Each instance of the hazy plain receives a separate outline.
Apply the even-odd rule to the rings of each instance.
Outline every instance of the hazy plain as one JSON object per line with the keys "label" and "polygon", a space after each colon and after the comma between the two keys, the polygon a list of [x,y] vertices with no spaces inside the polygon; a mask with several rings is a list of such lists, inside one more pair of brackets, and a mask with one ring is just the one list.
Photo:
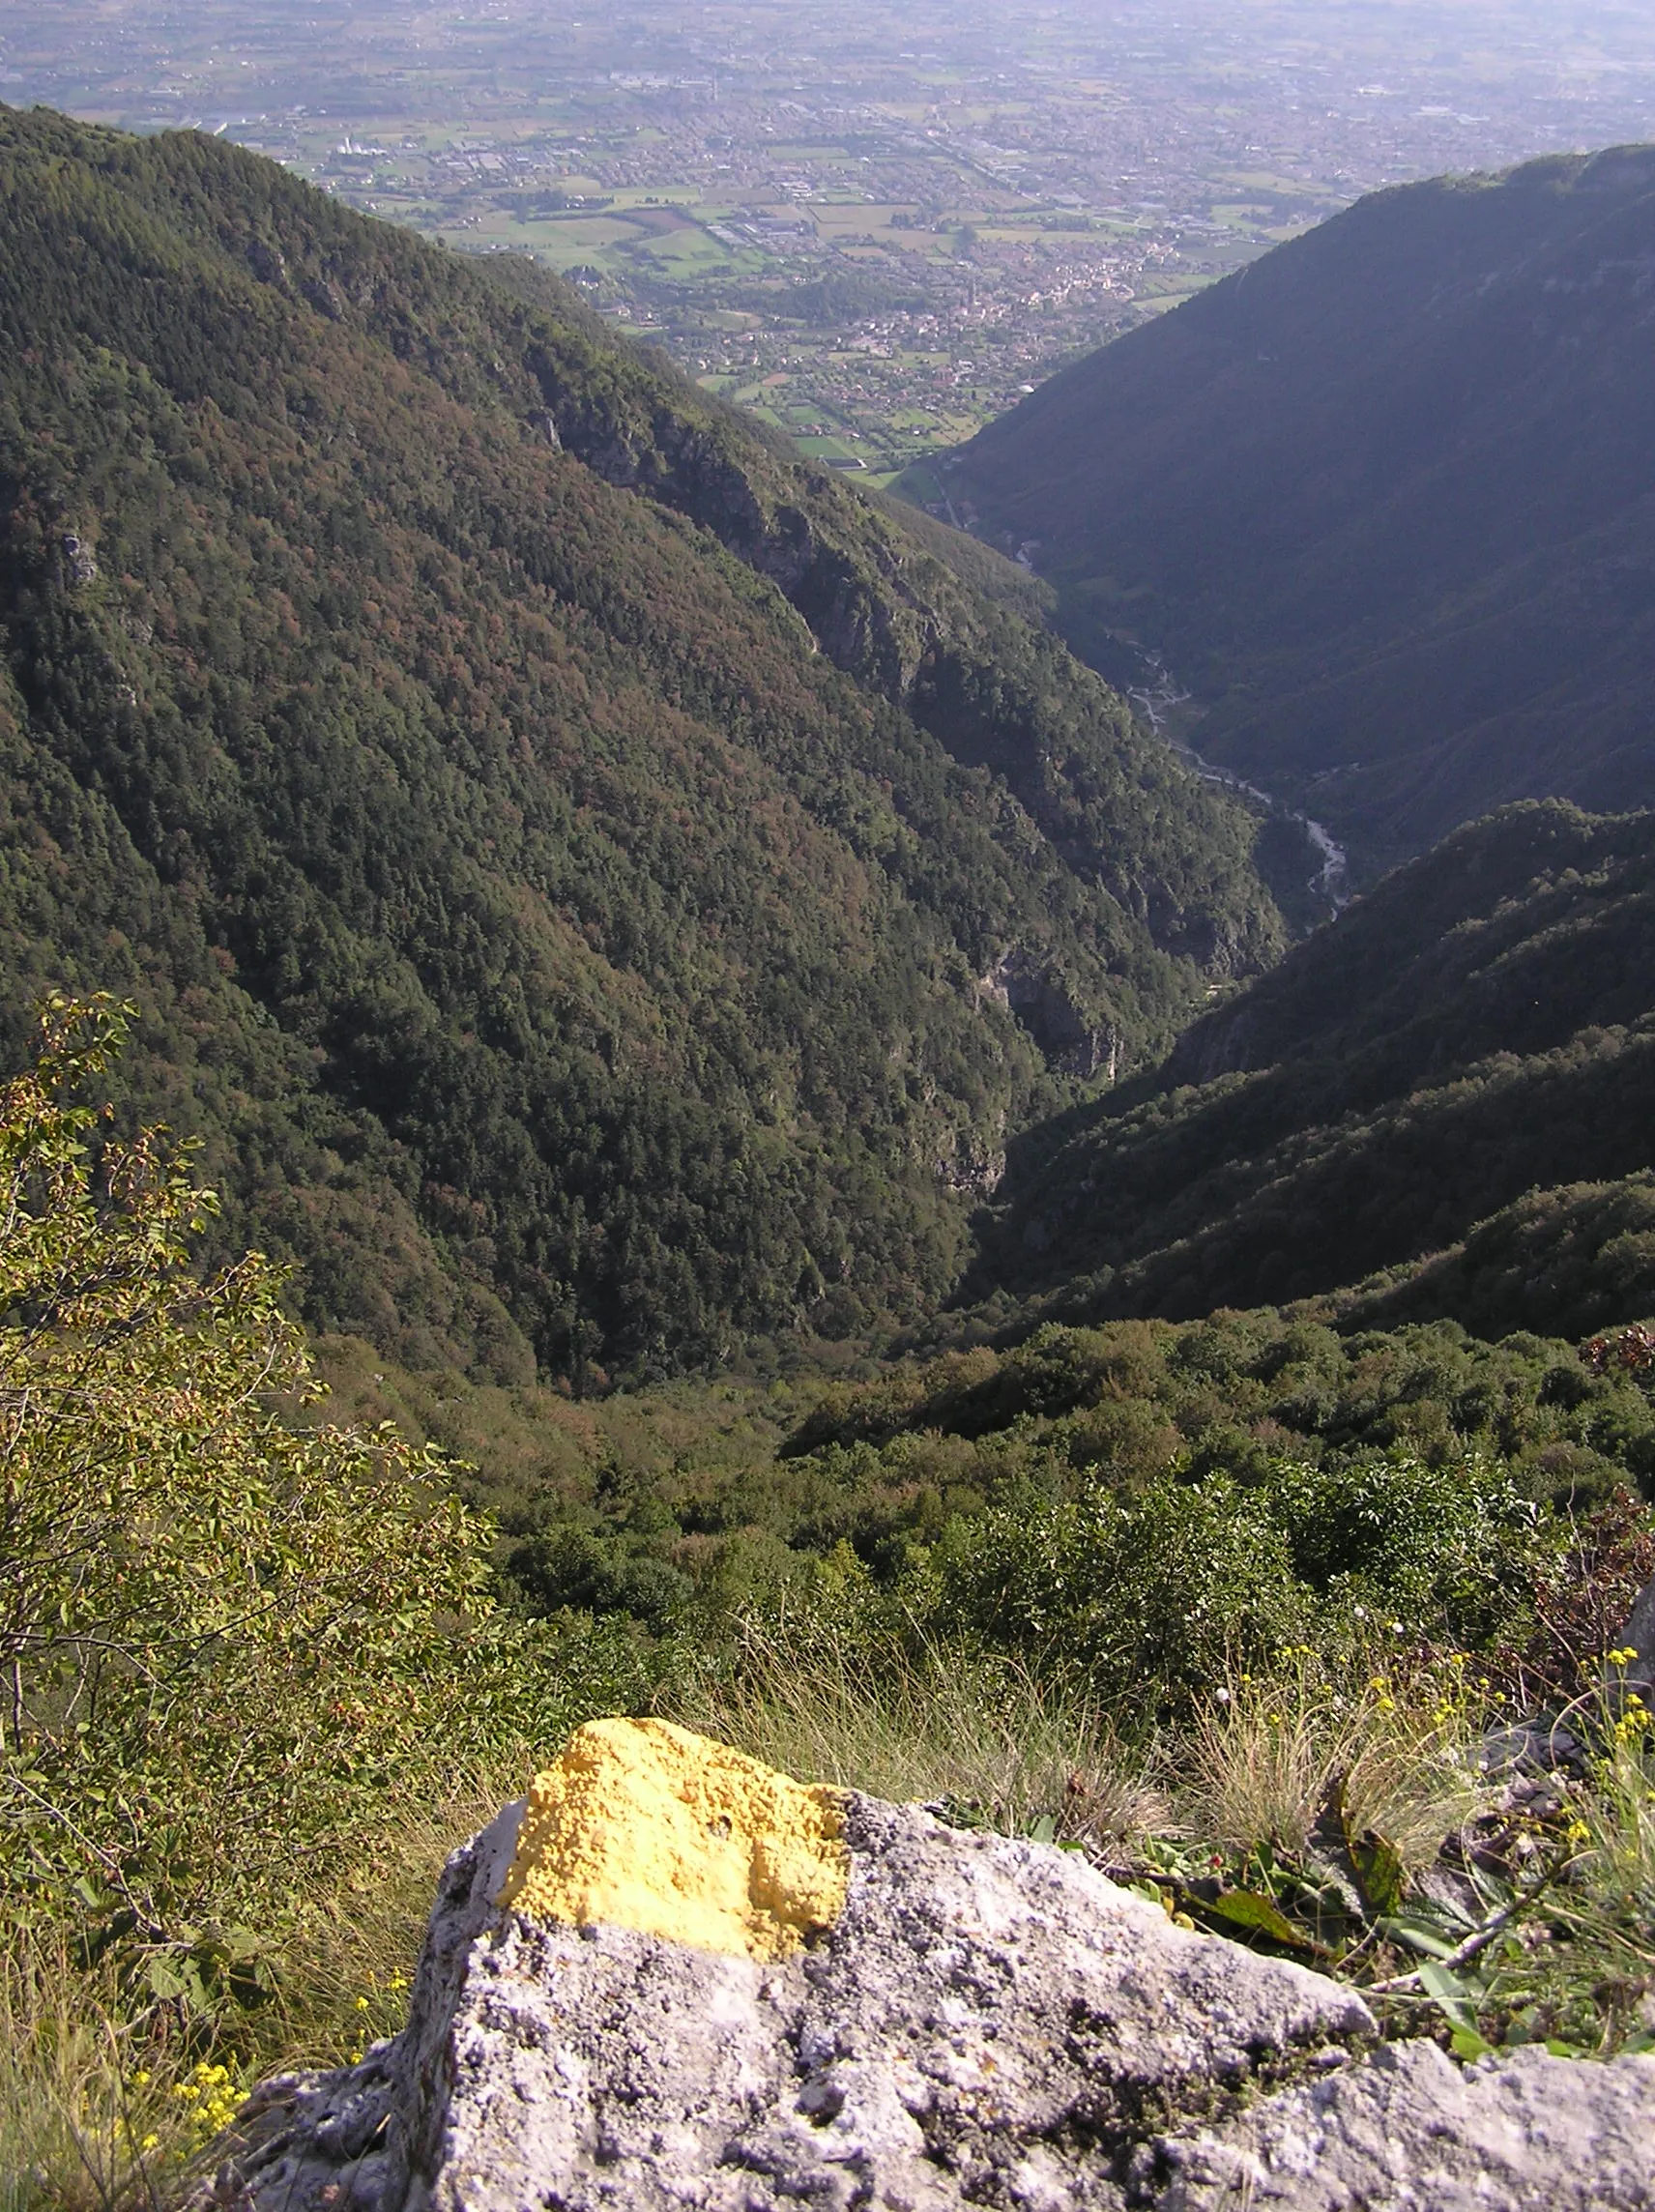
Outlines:
{"label": "hazy plain", "polygon": [[785,428],[827,463],[933,489],[923,465],[1067,359],[1377,186],[1655,134],[1655,9],[1551,0],[954,0],[623,1],[443,0],[431,7],[364,0],[10,0],[0,17],[0,100],[47,103],[133,130],[196,127],[258,147],[356,204],[474,250],[528,250],[572,276],[603,311],[666,347],[692,374]]}

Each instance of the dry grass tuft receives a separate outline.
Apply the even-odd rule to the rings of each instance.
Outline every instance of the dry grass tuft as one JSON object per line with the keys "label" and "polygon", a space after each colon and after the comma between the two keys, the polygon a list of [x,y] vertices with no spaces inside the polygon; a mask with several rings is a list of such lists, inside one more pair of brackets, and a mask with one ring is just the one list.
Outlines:
{"label": "dry grass tuft", "polygon": [[450,1850],[527,1787],[533,1757],[469,1776],[435,1806],[408,1805],[369,1842],[360,1864],[335,1889],[312,1900],[274,1957],[276,1994],[257,2010],[191,2023],[169,2007],[138,2007],[111,1973],[79,1964],[63,1933],[14,1932],[0,1965],[0,2212],[156,2212],[178,2199],[197,2155],[254,2081],[276,2071],[346,2062],[401,2023],[439,1870]]}
{"label": "dry grass tuft", "polygon": [[1062,1839],[1124,1842],[1153,1831],[1170,1817],[1166,1798],[1142,1774],[1143,1760],[1127,1755],[1096,1708],[1012,1664],[986,1665],[940,1648],[915,1657],[812,1644],[807,1660],[758,1630],[748,1630],[739,1669],[679,1703],[673,1716],[803,1780],[825,1782],[900,1802],[946,1799],[997,1828],[1026,1833],[1045,1822]]}
{"label": "dry grass tuft", "polygon": [[166,2107],[175,2079],[164,2065],[143,2069],[132,2055],[131,2032],[121,2026],[120,1994],[111,1976],[84,1969],[72,1959],[60,1933],[37,1939],[13,1939],[0,1960],[0,2045],[7,2054],[0,2076],[0,2212],[89,2212],[151,2202],[142,2145],[147,2136],[177,2122]]}
{"label": "dry grass tuft", "polygon": [[1375,1830],[1393,1845],[1409,1873],[1430,1864],[1444,1839],[1486,1807],[1493,1795],[1467,1753],[1474,1733],[1457,1679],[1398,1687],[1382,1673],[1346,1689],[1330,1681],[1308,1652],[1289,1653],[1281,1672],[1266,1680],[1234,1673],[1214,1699],[1204,1704],[1187,1738],[1178,1745],[1175,1795],[1183,1827],[1203,1840],[1243,1854],[1263,1844],[1301,1852],[1336,1781],[1343,1777],[1347,1813],[1354,1828]]}

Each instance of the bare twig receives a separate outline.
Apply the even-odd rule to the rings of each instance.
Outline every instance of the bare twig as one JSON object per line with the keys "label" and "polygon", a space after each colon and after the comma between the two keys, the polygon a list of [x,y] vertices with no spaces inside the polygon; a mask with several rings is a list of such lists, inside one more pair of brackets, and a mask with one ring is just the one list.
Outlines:
{"label": "bare twig", "polygon": [[[1434,1963],[1446,1971],[1457,1971],[1486,1950],[1542,1893],[1569,1862],[1565,1856],[1553,1860],[1531,1886],[1509,1905],[1500,1908],[1445,1957]],[[1410,1993],[1421,1988],[1422,1968],[1407,1974],[1365,1986],[1364,1994],[1398,1994]]]}

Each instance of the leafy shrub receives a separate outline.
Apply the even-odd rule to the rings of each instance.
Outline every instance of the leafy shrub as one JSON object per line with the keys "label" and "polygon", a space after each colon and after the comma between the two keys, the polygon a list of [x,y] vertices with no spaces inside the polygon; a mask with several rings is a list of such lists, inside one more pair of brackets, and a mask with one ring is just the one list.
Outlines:
{"label": "leafy shrub", "polygon": [[1077,1495],[1052,1497],[1027,1484],[983,1514],[950,1521],[935,1550],[897,1583],[893,1602],[937,1641],[960,1640],[1076,1674],[1105,1706],[1121,1714],[1177,1707],[1235,1668],[1265,1668],[1306,1637],[1330,1651],[1367,1641],[1366,1621],[1396,1615],[1409,1638],[1434,1646],[1522,1644],[1531,1634],[1537,1596],[1565,1546],[1567,1526],[1524,1497],[1509,1475],[1472,1459],[1442,1469],[1399,1452],[1322,1468],[1279,1455],[1261,1459],[1244,1483],[1220,1473],[1162,1476],[1133,1484],[1090,1480]]}
{"label": "leafy shrub", "polygon": [[617,1544],[584,1529],[564,1528],[537,1535],[515,1547],[508,1557],[508,1570],[537,1612],[582,1611],[601,1616],[627,1613],[656,1630],[667,1628],[694,1592],[689,1579],[664,1560],[648,1556],[629,1556]]}
{"label": "leafy shrub", "polygon": [[445,1493],[440,1463],[392,1432],[290,1426],[275,1410],[275,1393],[318,1397],[301,1332],[281,1312],[282,1276],[254,1252],[205,1283],[189,1272],[188,1246],[214,1205],[157,1129],[93,1151],[94,1114],[66,1100],[74,1086],[102,1073],[124,1034],[123,1012],[107,1001],[48,1005],[39,1064],[0,1091],[0,1657],[9,1690],[0,1730],[0,1900],[14,1923],[70,1923],[89,1952],[118,1944],[139,1964],[152,1995],[194,2009],[262,1992],[264,1931],[444,1769],[504,1745],[557,1741],[574,1717],[648,1694],[642,1666],[624,1628],[526,1628],[499,1611],[488,1594],[490,1528]]}
{"label": "leafy shrub", "polygon": [[909,1593],[929,1634],[939,1639],[965,1635],[991,1647],[1028,1654],[1083,1673],[1090,1691],[1105,1706],[1189,1690],[1220,1677],[1230,1657],[1265,1654],[1297,1638],[1310,1595],[1294,1579],[1289,1543],[1245,1495],[1222,1480],[1194,1486],[1160,1480],[1128,1502],[1101,1488],[1058,1504],[1030,1499],[998,1510],[973,1525],[956,1524]]}
{"label": "leafy shrub", "polygon": [[1561,1547],[1562,1528],[1523,1494],[1509,1473],[1469,1456],[1451,1466],[1434,1466],[1399,1450],[1333,1467],[1316,1467],[1292,1460],[1277,1461],[1264,1491],[1267,1511],[1289,1542],[1295,1574],[1319,1592],[1338,1594],[1349,1605],[1365,1596],[1381,1605],[1402,1609],[1437,1643],[1482,1644],[1508,1631],[1532,1599],[1537,1577]]}

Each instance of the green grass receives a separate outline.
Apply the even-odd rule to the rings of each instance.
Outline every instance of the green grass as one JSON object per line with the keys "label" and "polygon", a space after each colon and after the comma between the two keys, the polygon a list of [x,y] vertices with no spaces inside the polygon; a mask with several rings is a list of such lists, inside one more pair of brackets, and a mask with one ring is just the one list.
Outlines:
{"label": "green grass", "polygon": [[653,237],[644,236],[637,249],[653,260],[666,264],[680,275],[694,271],[704,274],[735,267],[735,257],[724,246],[699,229],[689,229]]}

